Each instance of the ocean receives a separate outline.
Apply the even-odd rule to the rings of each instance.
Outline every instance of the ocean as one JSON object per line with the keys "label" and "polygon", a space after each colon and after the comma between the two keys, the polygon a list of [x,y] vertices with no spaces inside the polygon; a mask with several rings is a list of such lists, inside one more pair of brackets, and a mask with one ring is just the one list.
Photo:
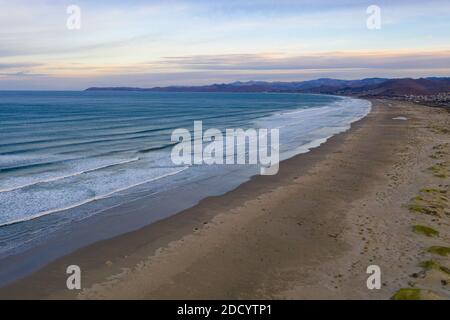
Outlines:
{"label": "ocean", "polygon": [[[95,241],[138,228],[196,203],[207,196],[222,194],[234,188],[259,172],[257,165],[173,165],[170,156],[172,147],[171,134],[174,129],[181,128],[192,130],[194,121],[202,120],[205,129],[216,128],[223,131],[228,128],[278,128],[280,132],[280,158],[286,159],[320,145],[330,137],[349,128],[351,123],[365,116],[371,110],[369,101],[334,96],[279,93],[166,93],[144,92],[0,92],[0,259],[21,253],[46,244],[63,235],[76,234],[77,227],[94,219],[109,219],[108,210],[145,197],[155,203],[139,220],[122,216],[123,221],[110,232],[102,230],[98,236],[91,234],[65,249],[60,248],[47,258],[52,260],[58,255]],[[167,201],[167,195],[172,195],[171,210],[159,210]],[[182,190],[192,190],[187,195]]]}

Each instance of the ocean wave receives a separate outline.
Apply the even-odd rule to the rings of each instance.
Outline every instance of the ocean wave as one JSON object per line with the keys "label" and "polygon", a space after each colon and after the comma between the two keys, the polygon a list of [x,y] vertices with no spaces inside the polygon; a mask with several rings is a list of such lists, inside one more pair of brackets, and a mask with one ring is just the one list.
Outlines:
{"label": "ocean wave", "polygon": [[56,164],[60,164],[68,161],[77,160],[77,158],[71,158],[67,159],[62,159],[51,161],[47,161],[21,164],[13,166],[1,167],[0,168],[0,172],[9,172],[18,170],[34,168],[43,167]]}
{"label": "ocean wave", "polygon": [[97,167],[80,171],[65,175],[49,178],[36,181],[21,185],[8,188],[0,188],[0,193],[8,192],[28,187],[40,184],[46,183],[53,182],[69,178],[88,173],[108,168],[116,166],[130,163],[138,161],[141,158],[137,157],[135,158],[126,160]]}
{"label": "ocean wave", "polygon": [[9,226],[15,224],[24,222],[39,218],[51,214],[68,210],[90,203],[96,201],[104,199],[110,197],[115,194],[141,185],[161,179],[166,177],[175,175],[188,169],[190,167],[183,167],[181,169],[158,176],[138,183],[114,190],[103,195],[95,196],[71,205],[65,207],[53,209],[26,216],[19,219],[9,221],[2,223],[0,223],[0,227]]}
{"label": "ocean wave", "polygon": [[162,150],[172,147],[178,144],[180,142],[174,142],[176,143],[171,143],[155,147],[144,149],[139,150],[138,152],[141,153],[148,153],[153,151]]}

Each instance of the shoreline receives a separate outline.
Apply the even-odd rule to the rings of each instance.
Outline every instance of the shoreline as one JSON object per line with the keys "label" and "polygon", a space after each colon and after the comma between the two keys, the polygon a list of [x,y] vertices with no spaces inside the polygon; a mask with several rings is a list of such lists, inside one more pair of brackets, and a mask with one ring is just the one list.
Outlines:
{"label": "shoreline", "polygon": [[[201,179],[188,184],[184,183],[169,189],[153,193],[147,189],[117,196],[120,200],[102,199],[111,203],[93,215],[88,215],[86,219],[79,219],[76,210],[80,209],[83,216],[83,209],[77,204],[70,210],[61,211],[62,215],[38,214],[41,219],[32,219],[19,223],[10,223],[5,228],[12,227],[10,234],[6,231],[4,235],[6,239],[15,233],[20,235],[29,233],[38,235],[45,234],[46,229],[63,221],[59,228],[47,236],[35,237],[32,241],[28,239],[22,240],[36,243],[25,249],[21,248],[15,252],[0,252],[0,288],[13,283],[35,272],[61,257],[65,256],[85,247],[100,241],[138,230],[146,226],[197,205],[201,200],[209,197],[220,196],[236,188],[243,183],[250,180],[252,176],[257,175],[257,171],[252,172],[247,169],[232,169],[225,175],[209,176],[207,182]],[[347,117],[348,123],[341,127],[329,126],[327,136],[320,134],[323,138],[311,137],[311,142],[296,143],[301,145],[280,152],[280,159],[284,160],[318,147],[334,135],[349,129],[352,123],[356,121],[369,111],[366,104],[371,104],[366,100],[335,96],[335,101],[325,105],[325,107],[346,105],[353,102],[359,104],[359,109],[367,109],[360,112],[355,112],[354,117]],[[323,110],[321,106],[313,108],[302,108],[277,112],[266,118],[262,118],[257,121],[274,122],[273,118],[292,113],[309,113],[315,110]],[[74,215],[75,219],[64,225],[64,215],[69,218]],[[175,193],[178,201],[169,201]],[[152,210],[142,210],[148,207]]]}
{"label": "shoreline", "polygon": [[[431,109],[401,102],[372,100],[372,111],[364,118],[352,124],[350,129],[334,136],[319,147],[281,162],[279,175],[273,176],[256,176],[224,195],[205,199],[195,206],[136,231],[95,243],[54,261],[42,269],[0,290],[1,298],[264,298],[387,298],[408,276],[405,266],[394,268],[382,289],[374,292],[365,289],[364,262],[371,263],[369,254],[359,255],[361,251],[376,253],[372,260],[386,261],[379,247],[368,248],[381,240],[376,240],[373,226],[378,226],[378,238],[404,236],[406,231],[397,225],[391,226],[398,233],[390,235],[382,231],[390,227],[383,224],[384,214],[382,220],[370,216],[368,208],[377,213],[385,203],[394,204],[396,209],[409,224],[410,213],[402,207],[417,183],[412,186],[405,186],[411,167],[399,168],[394,182],[386,174],[386,170],[391,170],[403,155],[402,148],[414,139],[419,139],[418,130],[422,130],[424,120],[419,117]],[[68,291],[65,287],[66,276],[65,267],[71,264],[79,265],[83,273],[82,292]],[[397,183],[399,175],[405,179],[402,192],[393,199],[386,195],[381,202],[376,200],[380,193],[379,189]],[[372,233],[366,228],[354,231],[355,224],[371,224]],[[388,258],[394,262],[396,255],[403,259],[399,250]],[[408,121],[392,120],[397,116],[406,116]],[[370,245],[360,238],[375,238]],[[408,245],[418,249],[408,240]],[[432,117],[439,112],[431,111]]]}

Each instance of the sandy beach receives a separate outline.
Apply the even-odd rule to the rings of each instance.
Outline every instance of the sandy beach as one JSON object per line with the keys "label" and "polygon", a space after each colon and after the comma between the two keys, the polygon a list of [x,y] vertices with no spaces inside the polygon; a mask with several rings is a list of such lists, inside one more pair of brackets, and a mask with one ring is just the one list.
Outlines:
{"label": "sandy beach", "polygon": [[[443,109],[387,100],[373,100],[372,112],[346,132],[333,137],[320,147],[281,163],[279,175],[273,176],[257,176],[223,196],[207,198],[192,208],[128,234],[96,243],[57,260],[35,273],[0,290],[0,298],[77,299],[363,299],[390,299],[394,294],[426,298],[450,298],[450,265],[448,249],[450,245],[449,173],[450,159],[450,113]],[[79,265],[82,271],[82,290],[69,291],[66,287],[66,267],[73,264]],[[368,265],[378,265],[381,270],[382,287],[378,290],[368,290],[366,284]]]}

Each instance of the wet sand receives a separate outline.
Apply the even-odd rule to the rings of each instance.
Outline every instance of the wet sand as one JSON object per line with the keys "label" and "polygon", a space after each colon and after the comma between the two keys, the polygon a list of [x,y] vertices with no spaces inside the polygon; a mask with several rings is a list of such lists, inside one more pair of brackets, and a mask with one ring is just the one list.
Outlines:
{"label": "wet sand", "polygon": [[[446,298],[450,296],[446,268],[450,268],[448,257],[426,251],[432,246],[449,246],[448,176],[449,146],[450,113],[442,109],[385,100],[373,100],[373,111],[365,118],[353,124],[349,131],[335,136],[318,148],[281,163],[279,175],[273,176],[258,176],[223,196],[207,198],[192,208],[131,233],[96,243],[59,259],[37,272],[0,290],[0,298],[158,299],[232,299],[236,298],[251,299],[263,298],[288,299],[388,299],[400,288],[420,289],[421,298]],[[439,214],[434,215],[425,210],[411,210],[411,199],[418,196],[423,188],[438,190],[442,199]],[[73,264],[79,265],[82,271],[82,291],[69,291],[66,287],[66,267]],[[382,289],[369,291],[366,286],[366,267],[378,264],[382,273]],[[413,225],[425,225],[439,231],[439,235],[432,237],[413,231]],[[433,259],[441,268],[422,269],[418,263]],[[440,174],[428,169],[439,164]],[[430,199],[422,199],[418,205],[425,207]]]}

